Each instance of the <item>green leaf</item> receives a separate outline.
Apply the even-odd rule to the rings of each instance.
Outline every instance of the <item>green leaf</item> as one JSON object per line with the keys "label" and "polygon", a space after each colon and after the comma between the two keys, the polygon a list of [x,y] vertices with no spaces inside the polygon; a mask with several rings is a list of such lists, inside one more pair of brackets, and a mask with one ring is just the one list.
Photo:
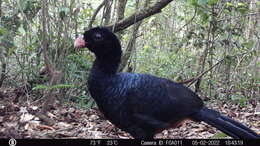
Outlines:
{"label": "green leaf", "polygon": [[246,107],[247,103],[246,105],[247,102],[247,99],[243,97],[242,96],[239,100],[239,105],[242,107]]}
{"label": "green leaf", "polygon": [[198,0],[198,4],[201,5],[206,5],[207,4],[209,0]]}
{"label": "green leaf", "polygon": [[243,8],[238,8],[238,10],[241,14],[245,14],[248,10],[247,8],[241,7]]}
{"label": "green leaf", "polygon": [[92,14],[92,9],[88,8],[85,9],[81,12],[83,13],[85,17],[93,15]]}
{"label": "green leaf", "polygon": [[259,9],[260,7],[260,1],[257,1],[256,4]]}
{"label": "green leaf", "polygon": [[33,58],[37,56],[37,53],[34,52],[32,53],[31,54],[28,59],[28,60],[32,60]]}
{"label": "green leaf", "polygon": [[15,52],[16,48],[17,47],[12,47],[8,49],[7,57],[8,56],[10,56]]}
{"label": "green leaf", "polygon": [[225,60],[225,64],[230,64],[235,61],[233,57],[229,55],[226,56],[224,62]]}
{"label": "green leaf", "polygon": [[23,11],[27,9],[28,9],[30,2],[29,0],[20,0],[19,3],[20,1],[20,6]]}
{"label": "green leaf", "polygon": [[89,100],[85,106],[87,108],[89,108],[93,107],[93,106],[95,102],[93,100]]}
{"label": "green leaf", "polygon": [[217,133],[210,138],[215,139],[222,139],[227,137],[227,135],[225,133],[221,132],[219,133]]}
{"label": "green leaf", "polygon": [[244,46],[244,47],[249,49],[253,48],[254,44],[254,41],[251,40],[251,41],[243,43],[242,42],[242,46]]}
{"label": "green leaf", "polygon": [[147,44],[143,46],[144,52],[148,52],[149,48],[149,46]]}
{"label": "green leaf", "polygon": [[4,27],[0,27],[0,36],[4,35],[8,32],[7,31]]}
{"label": "green leaf", "polygon": [[35,85],[37,86],[32,89],[32,90],[47,89],[48,90],[55,89],[66,88],[70,88],[75,87],[75,85],[63,84],[57,84],[59,85],[54,85],[50,87],[49,87],[45,85]]}
{"label": "green leaf", "polygon": [[55,89],[66,88],[70,88],[75,87],[75,85],[63,84],[57,84],[59,85],[54,85],[49,88],[51,89]]}
{"label": "green leaf", "polygon": [[26,33],[26,32],[25,30],[22,26],[18,28],[18,32],[22,35]]}
{"label": "green leaf", "polygon": [[209,22],[209,20],[210,16],[206,13],[203,13],[201,16],[203,24],[204,23]]}
{"label": "green leaf", "polygon": [[209,0],[208,3],[208,5],[212,5],[216,4],[219,0]]}
{"label": "green leaf", "polygon": [[239,2],[237,5],[237,9],[240,13],[245,14],[249,9],[247,4],[245,3]]}
{"label": "green leaf", "polygon": [[69,8],[65,7],[60,7],[59,10],[59,14],[62,20],[63,19],[68,15],[68,14],[70,10]]}
{"label": "green leaf", "polygon": [[193,6],[197,6],[198,4],[198,0],[189,0],[189,3]]}
{"label": "green leaf", "polygon": [[45,85],[35,85],[37,86],[31,89],[34,90],[45,89],[49,89],[49,87]]}
{"label": "green leaf", "polygon": [[237,6],[240,7],[246,7],[248,6],[244,3],[240,2],[238,2]]}
{"label": "green leaf", "polygon": [[234,6],[231,2],[227,2],[226,5],[228,7],[234,7]]}

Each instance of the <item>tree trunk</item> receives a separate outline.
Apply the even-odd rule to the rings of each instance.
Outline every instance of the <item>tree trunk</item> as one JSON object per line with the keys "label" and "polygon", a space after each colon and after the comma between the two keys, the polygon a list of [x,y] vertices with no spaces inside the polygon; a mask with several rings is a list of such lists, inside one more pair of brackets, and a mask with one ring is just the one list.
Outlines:
{"label": "tree trunk", "polygon": [[[4,47],[2,46],[0,46],[0,55],[1,67],[0,82],[0,89],[2,85],[5,78],[6,70],[6,64],[4,54]],[[0,0],[0,20],[1,22],[2,10],[1,12],[2,4],[2,0]]]}
{"label": "tree trunk", "polygon": [[[1,67],[0,82],[0,89],[2,87],[4,80],[6,77],[6,65],[7,67],[5,60],[5,59],[2,54],[2,52],[0,52],[1,54],[0,53],[1,61]],[[1,47],[0,49],[2,49]]]}
{"label": "tree trunk", "polygon": [[[119,69],[119,72],[123,71],[124,69],[127,65],[132,53],[135,49],[136,40],[138,32],[138,30],[141,25],[142,21],[137,22],[135,25],[134,25],[131,38],[128,43],[127,47],[122,57],[121,62]],[[144,5],[143,8],[146,8],[148,5],[150,1],[148,0],[146,0]],[[136,9],[138,12],[139,5],[139,1],[137,1],[136,5]]]}
{"label": "tree trunk", "polygon": [[104,11],[104,25],[108,25],[110,23],[111,19],[111,12],[113,1],[111,0],[106,0]]}
{"label": "tree trunk", "polygon": [[[127,3],[127,0],[118,0],[117,9],[116,8],[117,14],[116,13],[117,18],[116,16],[116,22],[118,22],[123,19],[124,19],[125,8]],[[121,31],[116,34],[118,34],[118,38],[121,40],[123,33],[123,31]]]}
{"label": "tree trunk", "polygon": [[0,19],[1,21],[2,11],[2,0],[0,0]]}
{"label": "tree trunk", "polygon": [[[206,61],[208,54],[210,46],[210,37],[211,33],[212,25],[210,24],[207,36],[207,43],[204,50],[202,55],[199,60],[198,71],[197,70],[197,75],[201,74],[203,71],[204,73]],[[196,93],[199,92],[200,88],[200,84],[201,84],[202,77],[198,79],[195,85],[195,91]]]}
{"label": "tree trunk", "polygon": [[[51,87],[54,85],[59,84],[61,80],[61,78],[62,72],[54,70],[54,68],[50,61],[50,60],[47,53],[49,51],[47,51],[49,46],[48,43],[49,43],[47,38],[48,36],[47,31],[48,9],[48,5],[47,0],[42,0],[42,33],[43,31],[42,45],[43,51],[44,61],[48,74],[50,78],[50,82],[48,86]],[[48,111],[50,106],[54,104],[55,98],[55,92],[54,94],[55,89],[48,88],[44,94],[44,100],[45,100],[41,110],[39,114],[39,117],[46,122],[51,125],[54,124],[53,121],[46,116],[46,112]]]}

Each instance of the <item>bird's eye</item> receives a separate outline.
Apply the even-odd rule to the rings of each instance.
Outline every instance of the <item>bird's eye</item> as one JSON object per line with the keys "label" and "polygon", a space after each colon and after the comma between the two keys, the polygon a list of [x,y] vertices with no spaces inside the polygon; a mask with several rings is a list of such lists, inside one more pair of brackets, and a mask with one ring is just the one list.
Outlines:
{"label": "bird's eye", "polygon": [[93,37],[95,41],[99,41],[103,40],[103,38],[102,34],[98,33],[95,33]]}

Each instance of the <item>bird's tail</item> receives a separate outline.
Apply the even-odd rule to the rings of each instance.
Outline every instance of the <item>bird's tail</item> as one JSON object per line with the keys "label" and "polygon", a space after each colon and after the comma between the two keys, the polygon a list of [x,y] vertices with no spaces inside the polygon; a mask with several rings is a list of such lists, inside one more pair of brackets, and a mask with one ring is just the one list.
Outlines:
{"label": "bird's tail", "polygon": [[196,113],[193,117],[194,120],[203,121],[213,126],[230,136],[236,139],[260,139],[260,136],[256,133],[247,127],[236,121],[232,120],[232,119],[222,115],[218,112],[214,110],[209,109],[205,107],[201,109],[200,112]]}

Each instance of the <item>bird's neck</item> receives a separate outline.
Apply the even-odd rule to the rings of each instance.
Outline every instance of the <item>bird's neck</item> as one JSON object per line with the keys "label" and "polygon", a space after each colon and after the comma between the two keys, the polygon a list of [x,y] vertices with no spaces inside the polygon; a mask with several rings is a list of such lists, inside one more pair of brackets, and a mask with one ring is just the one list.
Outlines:
{"label": "bird's neck", "polygon": [[96,56],[96,60],[94,62],[92,69],[92,73],[96,74],[97,73],[109,75],[117,74],[116,73],[119,67],[121,60],[121,49],[120,52],[118,52],[114,54],[113,53],[113,57],[111,54],[106,54],[103,56]]}

